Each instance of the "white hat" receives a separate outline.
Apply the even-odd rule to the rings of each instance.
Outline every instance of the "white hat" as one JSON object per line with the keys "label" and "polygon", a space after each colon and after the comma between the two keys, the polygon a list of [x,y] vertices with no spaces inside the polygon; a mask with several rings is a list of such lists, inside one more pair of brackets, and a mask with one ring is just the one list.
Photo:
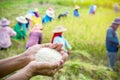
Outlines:
{"label": "white hat", "polygon": [[81,8],[77,5],[75,5],[74,9],[78,9]]}
{"label": "white hat", "polygon": [[17,17],[16,20],[21,23],[27,23],[27,19],[26,21],[25,17],[21,16],[19,17]]}
{"label": "white hat", "polygon": [[120,25],[120,18],[116,17],[118,18],[114,18],[116,19],[111,23],[118,24]]}
{"label": "white hat", "polygon": [[34,8],[34,12],[38,12],[38,8]]}
{"label": "white hat", "polygon": [[54,12],[53,8],[49,8],[46,12],[46,14],[50,17],[54,18]]}
{"label": "white hat", "polygon": [[26,13],[25,18],[27,18],[31,20],[32,20],[32,14],[27,14]]}
{"label": "white hat", "polygon": [[53,31],[53,33],[62,32],[66,31],[68,29],[64,28],[61,24],[60,26],[56,26],[56,27]]}
{"label": "white hat", "polygon": [[10,24],[10,21],[5,18],[1,18],[3,19],[0,21],[0,26],[6,26]]}

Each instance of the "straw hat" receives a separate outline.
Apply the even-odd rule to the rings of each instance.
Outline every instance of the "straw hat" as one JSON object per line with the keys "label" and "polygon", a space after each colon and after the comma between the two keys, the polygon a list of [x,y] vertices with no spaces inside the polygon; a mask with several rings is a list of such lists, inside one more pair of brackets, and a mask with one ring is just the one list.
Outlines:
{"label": "straw hat", "polygon": [[61,24],[60,26],[56,26],[56,27],[53,31],[53,33],[62,32],[66,31],[68,29],[64,28]]}
{"label": "straw hat", "polygon": [[27,19],[26,21],[25,17],[21,16],[19,17],[17,17],[16,20],[21,23],[27,23]]}
{"label": "straw hat", "polygon": [[34,12],[38,12],[38,8],[34,8]]}
{"label": "straw hat", "polygon": [[26,13],[25,18],[32,20],[32,14],[27,14]]}
{"label": "straw hat", "polygon": [[118,24],[120,25],[120,18],[116,17],[118,18],[114,18],[116,19],[111,23]]}
{"label": "straw hat", "polygon": [[46,12],[46,14],[50,17],[54,18],[54,12],[53,8],[49,8]]}
{"label": "straw hat", "polygon": [[77,5],[75,5],[74,9],[78,9],[81,8]]}
{"label": "straw hat", "polygon": [[10,21],[5,18],[1,18],[3,19],[0,21],[0,26],[8,26],[10,23]]}

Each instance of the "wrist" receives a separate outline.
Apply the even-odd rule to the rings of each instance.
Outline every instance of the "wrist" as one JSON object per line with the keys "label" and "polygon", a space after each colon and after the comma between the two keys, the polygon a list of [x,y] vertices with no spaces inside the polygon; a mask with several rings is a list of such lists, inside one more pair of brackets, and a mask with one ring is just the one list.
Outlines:
{"label": "wrist", "polygon": [[23,68],[22,72],[23,71],[26,78],[29,79],[33,76],[33,73],[31,69],[27,66],[24,68]]}

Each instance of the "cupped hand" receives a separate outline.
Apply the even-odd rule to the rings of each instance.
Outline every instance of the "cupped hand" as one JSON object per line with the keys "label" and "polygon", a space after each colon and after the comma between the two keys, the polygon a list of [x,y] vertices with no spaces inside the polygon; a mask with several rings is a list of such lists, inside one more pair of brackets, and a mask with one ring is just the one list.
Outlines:
{"label": "cupped hand", "polygon": [[28,56],[30,60],[30,61],[34,61],[35,59],[34,55],[42,48],[47,47],[57,50],[59,53],[60,51],[61,56],[62,54],[62,58],[61,62],[64,62],[68,56],[67,53],[65,53],[62,49],[62,44],[54,43],[56,44],[49,43],[45,43],[47,44],[38,44],[31,47],[24,52],[24,55]]}
{"label": "cupped hand", "polygon": [[31,61],[33,62],[31,62],[26,66],[27,70],[29,73],[31,77],[37,75],[51,76],[52,76],[56,73],[58,68],[59,68],[60,64],[60,62],[53,63],[43,62]]}

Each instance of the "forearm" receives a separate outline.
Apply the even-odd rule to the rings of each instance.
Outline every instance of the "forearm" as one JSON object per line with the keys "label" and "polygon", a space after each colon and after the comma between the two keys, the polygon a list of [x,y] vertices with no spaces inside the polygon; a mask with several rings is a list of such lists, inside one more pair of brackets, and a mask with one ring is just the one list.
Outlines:
{"label": "forearm", "polygon": [[29,57],[26,56],[22,54],[14,57],[11,57],[7,59],[0,60],[0,77],[3,77],[10,73],[11,73],[27,65],[30,61]]}
{"label": "forearm", "polygon": [[26,68],[26,67],[22,69],[15,74],[7,78],[6,80],[29,80],[32,76],[31,72]]}

